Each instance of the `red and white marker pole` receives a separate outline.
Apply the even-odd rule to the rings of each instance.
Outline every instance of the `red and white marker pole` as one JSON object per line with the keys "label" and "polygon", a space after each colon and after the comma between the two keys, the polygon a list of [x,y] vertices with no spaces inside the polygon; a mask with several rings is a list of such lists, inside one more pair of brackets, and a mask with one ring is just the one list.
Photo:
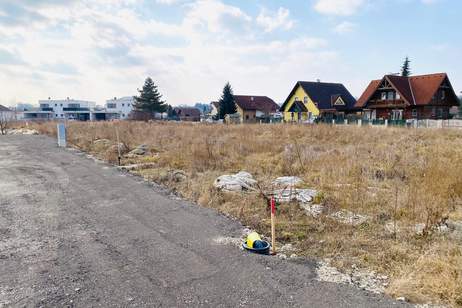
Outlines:
{"label": "red and white marker pole", "polygon": [[276,250],[275,243],[276,239],[275,234],[275,218],[276,208],[275,201],[274,197],[271,197],[271,228],[272,244],[271,242],[272,248],[272,253],[275,254],[276,254]]}

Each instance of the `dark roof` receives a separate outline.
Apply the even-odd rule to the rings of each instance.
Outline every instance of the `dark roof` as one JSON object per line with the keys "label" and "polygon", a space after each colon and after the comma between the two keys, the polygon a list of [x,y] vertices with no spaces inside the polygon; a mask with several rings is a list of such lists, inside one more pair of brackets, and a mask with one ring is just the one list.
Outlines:
{"label": "dark roof", "polygon": [[2,105],[0,105],[0,111],[3,112],[9,112],[10,110],[10,112],[12,111],[8,108]]}
{"label": "dark roof", "polygon": [[[368,86],[357,102],[356,106],[360,108],[365,106],[384,80],[388,80],[397,92],[398,91],[404,100],[410,105],[426,105],[431,103],[433,97],[441,85],[446,80],[450,84],[447,74],[443,73],[439,73],[437,74],[420,75],[416,76],[406,77],[391,75],[384,76],[381,80],[373,80]],[[456,97],[455,93],[451,85],[452,94]]]}
{"label": "dark roof", "polygon": [[[280,110],[283,110],[285,106],[293,95],[300,85],[306,93],[311,99],[318,107],[321,111],[329,109],[346,110],[353,110],[356,102],[355,98],[351,94],[346,88],[343,84],[337,83],[314,82],[298,81],[282,106]],[[334,101],[333,100],[335,97],[335,100],[340,96],[345,103],[345,105],[333,105]]]}
{"label": "dark roof", "polygon": [[199,109],[198,109],[194,107],[175,107],[174,109],[177,115],[181,117],[181,116],[200,117],[201,114]]}
{"label": "dark roof", "polygon": [[304,103],[300,101],[295,101],[292,105],[288,111],[291,112],[307,112],[308,110]]}
{"label": "dark roof", "polygon": [[275,112],[278,111],[279,107],[272,99],[266,96],[253,96],[235,95],[234,97],[236,105],[237,105],[244,110],[258,110],[267,113]]}

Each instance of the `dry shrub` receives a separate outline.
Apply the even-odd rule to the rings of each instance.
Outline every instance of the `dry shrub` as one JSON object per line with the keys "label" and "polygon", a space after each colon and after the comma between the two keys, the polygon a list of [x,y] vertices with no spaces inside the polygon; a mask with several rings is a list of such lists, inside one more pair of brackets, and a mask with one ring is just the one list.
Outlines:
{"label": "dry shrub", "polygon": [[[253,174],[266,189],[270,181],[279,176],[296,175],[302,177],[306,185],[322,191],[319,200],[325,206],[326,214],[342,209],[369,216],[371,220],[359,226],[344,225],[325,216],[315,219],[309,217],[295,204],[281,204],[278,214],[278,241],[295,243],[302,255],[333,258],[333,263],[341,267],[355,263],[392,276],[391,293],[397,295],[408,294],[415,301],[431,301],[460,305],[460,270],[460,246],[442,235],[434,234],[434,226],[449,218],[462,220],[462,130],[386,128],[318,125],[314,126],[288,125],[220,125],[156,122],[119,122],[85,123],[68,123],[69,143],[113,161],[114,157],[105,157],[107,149],[95,149],[94,144],[97,139],[109,139],[112,145],[116,144],[116,127],[119,132],[119,141],[130,149],[145,143],[152,149],[152,155],[144,158],[122,160],[124,164],[149,161],[157,164],[156,168],[139,171],[141,175],[166,185],[191,200],[233,216],[260,232],[269,235],[270,225],[266,201],[258,194],[227,194],[215,190],[212,184],[217,176],[245,170]],[[183,181],[170,181],[168,171],[182,169],[189,176]],[[36,126],[41,132],[52,135],[56,133],[56,123],[41,123]],[[419,223],[425,224],[423,236],[415,234],[414,226]],[[394,224],[396,233],[385,232],[385,224]]]}

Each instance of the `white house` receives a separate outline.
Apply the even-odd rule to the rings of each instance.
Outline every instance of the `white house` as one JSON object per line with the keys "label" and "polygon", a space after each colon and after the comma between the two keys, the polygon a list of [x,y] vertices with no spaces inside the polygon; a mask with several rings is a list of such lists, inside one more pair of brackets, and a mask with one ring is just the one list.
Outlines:
{"label": "white house", "polygon": [[45,119],[79,120],[86,121],[91,119],[91,112],[93,108],[95,108],[96,104],[95,102],[80,100],[76,100],[68,98],[64,100],[54,100],[50,99],[46,100],[39,100],[39,108],[35,110],[27,111],[24,112],[24,120]]}
{"label": "white house", "polygon": [[106,101],[106,110],[107,114],[113,114],[115,118],[120,119],[128,119],[129,116],[134,107],[132,106],[135,102],[133,97],[131,96],[127,96],[125,97],[117,98],[115,97]]}

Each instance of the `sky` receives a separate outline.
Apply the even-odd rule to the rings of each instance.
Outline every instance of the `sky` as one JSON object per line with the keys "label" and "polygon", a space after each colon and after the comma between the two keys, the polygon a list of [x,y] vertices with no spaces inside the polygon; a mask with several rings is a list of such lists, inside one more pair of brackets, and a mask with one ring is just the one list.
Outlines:
{"label": "sky", "polygon": [[457,94],[462,90],[462,1],[456,0],[173,0],[0,0],[0,104],[11,106],[19,102],[36,104],[39,99],[53,98],[62,99],[67,97],[94,101],[101,105],[109,98],[135,95],[148,76],[154,80],[167,103],[172,105],[206,103],[219,99],[225,82],[230,81],[236,95],[268,95],[278,103],[282,103],[298,80],[334,82],[342,83],[358,98],[371,79],[379,79],[385,74],[398,72],[405,57],[410,56],[412,74],[447,72]]}

